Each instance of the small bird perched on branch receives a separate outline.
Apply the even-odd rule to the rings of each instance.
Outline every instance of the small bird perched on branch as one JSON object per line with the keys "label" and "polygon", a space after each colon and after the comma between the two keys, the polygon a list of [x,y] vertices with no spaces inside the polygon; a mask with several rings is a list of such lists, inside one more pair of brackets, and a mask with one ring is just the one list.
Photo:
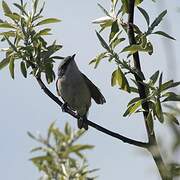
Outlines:
{"label": "small bird perched on branch", "polygon": [[86,130],[88,129],[88,124],[86,123],[88,111],[91,105],[91,99],[92,97],[97,104],[102,104],[106,102],[105,98],[104,97],[96,86],[80,71],[74,59],[75,55],[75,53],[73,56],[69,56],[63,59],[58,68],[58,78],[56,82],[56,87],[58,95],[63,99],[64,103],[62,109],[66,106],[70,107],[72,110],[76,111],[79,116],[81,117],[78,121],[78,126],[80,129],[83,128]]}

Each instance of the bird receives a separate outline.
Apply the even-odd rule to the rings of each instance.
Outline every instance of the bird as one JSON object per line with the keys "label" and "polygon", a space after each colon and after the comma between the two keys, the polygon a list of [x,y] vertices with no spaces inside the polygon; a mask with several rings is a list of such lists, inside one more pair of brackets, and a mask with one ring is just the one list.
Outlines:
{"label": "bird", "polygon": [[92,99],[98,104],[103,104],[106,102],[105,98],[100,91],[97,86],[92,83],[87,77],[87,76],[82,73],[79,69],[75,61],[75,56],[76,54],[71,55],[73,56],[68,56],[63,59],[60,63],[58,67],[58,74],[57,72],[58,77],[56,82],[56,86],[57,94],[61,97],[64,102],[62,108],[63,110],[67,105],[71,110],[75,111],[80,118],[77,120],[78,128],[82,129],[83,127],[86,131],[88,129],[87,118],[88,112],[91,105],[91,99]]}

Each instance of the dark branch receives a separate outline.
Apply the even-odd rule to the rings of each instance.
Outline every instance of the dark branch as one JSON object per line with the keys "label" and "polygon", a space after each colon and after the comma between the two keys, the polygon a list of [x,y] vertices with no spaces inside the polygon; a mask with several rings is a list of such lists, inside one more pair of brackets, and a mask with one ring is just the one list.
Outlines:
{"label": "dark branch", "polygon": [[[142,107],[145,111],[143,112],[144,118],[145,123],[149,141],[149,146],[148,150],[150,151],[155,162],[157,166],[162,179],[165,180],[172,180],[172,179],[171,175],[162,158],[156,139],[154,131],[152,133],[149,128],[146,120],[149,112],[149,104],[146,100],[143,104],[142,102]],[[136,44],[135,35],[133,27],[134,21],[134,12],[135,0],[129,0],[128,3],[129,7],[127,8],[129,9],[128,16],[128,32],[129,44],[131,45]],[[144,80],[135,74],[135,77],[138,87],[139,94],[141,99],[145,99],[146,98],[146,94],[145,87],[141,82]],[[140,61],[139,54],[138,52],[137,52],[133,54],[134,66],[138,72],[139,71],[142,74]]]}
{"label": "dark branch", "polygon": [[[128,21],[128,32],[129,44],[131,45],[136,44],[135,36],[133,27],[134,21],[134,10],[135,0],[129,0],[129,8]],[[140,82],[143,82],[143,79],[142,79],[136,74],[135,73],[135,77],[138,87],[139,94],[141,99],[146,99],[146,92],[144,84]],[[143,72],[141,70],[141,66],[140,62],[139,53],[137,52],[133,54],[134,66],[138,72],[144,76]],[[149,105],[147,101],[146,100],[143,104],[142,102],[142,108],[146,111],[143,111],[144,119],[148,119],[147,118],[149,111]],[[147,122],[145,121],[146,128],[149,140],[150,142],[152,137],[154,133],[153,134],[151,133],[149,128]]]}
{"label": "dark branch", "polygon": [[[149,146],[149,144],[144,142],[137,141],[126,137],[114,132],[107,129],[91,121],[87,120],[87,124],[92,127],[93,127],[98,130],[104,133],[120,140],[124,142],[125,143],[131,144],[139,147],[148,148]],[[40,77],[36,77],[37,80],[41,88],[42,88],[46,95],[47,95],[55,102],[60,106],[62,107],[63,103],[59,100],[59,98],[54,95],[45,85],[41,79]],[[80,118],[76,113],[67,107],[67,109],[65,106],[65,112],[69,114],[77,119]]]}

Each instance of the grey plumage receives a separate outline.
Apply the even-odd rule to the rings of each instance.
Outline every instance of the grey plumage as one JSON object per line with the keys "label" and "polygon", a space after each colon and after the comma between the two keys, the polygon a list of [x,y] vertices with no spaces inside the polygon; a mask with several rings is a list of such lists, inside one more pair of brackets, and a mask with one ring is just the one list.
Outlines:
{"label": "grey plumage", "polygon": [[88,129],[88,127],[86,123],[85,122],[87,115],[89,109],[91,105],[91,99],[92,97],[97,104],[102,104],[106,102],[105,98],[104,97],[101,93],[99,89],[82,73],[81,73],[76,64],[74,59],[75,55],[72,56],[69,56],[64,59],[60,64],[58,68],[58,78],[56,84],[57,91],[59,96],[61,96],[63,100],[67,105],[78,113],[78,115],[82,117],[82,119],[78,121],[78,127],[81,128]]}

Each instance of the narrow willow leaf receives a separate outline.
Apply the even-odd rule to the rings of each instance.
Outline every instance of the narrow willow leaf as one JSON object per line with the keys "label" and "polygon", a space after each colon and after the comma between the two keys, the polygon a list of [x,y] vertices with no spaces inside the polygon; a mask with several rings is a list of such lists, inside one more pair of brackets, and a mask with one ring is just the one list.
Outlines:
{"label": "narrow willow leaf", "polygon": [[110,47],[113,49],[119,44],[125,40],[125,38],[115,38],[117,39],[113,39],[115,40],[110,43]]}
{"label": "narrow willow leaf", "polygon": [[34,13],[36,13],[39,1],[40,0],[35,0],[33,4],[33,9]]}
{"label": "narrow willow leaf", "polygon": [[135,4],[136,6],[142,3],[144,1],[142,0],[135,0]]}
{"label": "narrow willow leaf", "polygon": [[106,16],[103,17],[99,18],[92,21],[92,23],[97,24],[102,24],[111,22],[111,25],[113,20],[112,17]]}
{"label": "narrow willow leaf", "polygon": [[151,34],[155,27],[159,25],[159,24],[162,20],[165,15],[166,15],[167,11],[168,10],[164,10],[163,12],[159,14],[159,15],[153,22],[148,29],[147,34]]}
{"label": "narrow willow leaf", "polygon": [[36,26],[44,25],[47,24],[54,23],[61,22],[61,20],[56,18],[49,18],[45,19],[37,23]]}
{"label": "narrow willow leaf", "polygon": [[37,156],[39,157],[35,157],[30,159],[32,162],[36,164],[37,162],[41,161],[42,164],[42,161],[51,161],[51,157],[49,156]]}
{"label": "narrow willow leaf", "polygon": [[21,13],[26,15],[28,18],[28,16],[27,12],[26,12],[24,7],[16,3],[13,3],[13,5],[17,7],[20,11]]}
{"label": "narrow willow leaf", "polygon": [[155,72],[150,78],[151,81],[150,84],[153,85],[155,84],[159,76],[159,70]]}
{"label": "narrow willow leaf", "polygon": [[149,26],[150,23],[150,19],[148,13],[145,11],[146,10],[141,7],[137,7],[138,9],[144,17],[148,26]]}
{"label": "narrow willow leaf", "polygon": [[115,35],[119,32],[119,26],[117,20],[113,22],[111,28],[111,32],[109,38],[109,42],[111,42],[111,41]]}
{"label": "narrow willow leaf", "polygon": [[7,14],[12,14],[12,13],[8,5],[5,1],[2,1],[2,5],[4,13]]}
{"label": "narrow willow leaf", "polygon": [[175,94],[177,93],[172,92],[168,92],[164,94],[163,93],[163,97],[167,96],[168,97],[164,99],[163,102],[172,101],[180,101],[180,95]]}
{"label": "narrow willow leaf", "polygon": [[65,125],[64,131],[66,135],[71,136],[72,134],[72,130],[69,124],[67,122]]}
{"label": "narrow willow leaf", "polygon": [[151,33],[153,34],[157,34],[165,37],[173,40],[177,40],[168,34],[162,31],[157,31],[155,32]]}
{"label": "narrow willow leaf", "polygon": [[161,89],[162,81],[163,73],[161,73],[159,79],[159,94],[161,91],[160,92]]}
{"label": "narrow willow leaf", "polygon": [[21,67],[21,71],[24,77],[27,78],[27,72],[25,63],[24,63],[22,60],[20,65]]}
{"label": "narrow willow leaf", "polygon": [[51,30],[50,28],[46,28],[42,30],[41,30],[36,34],[39,36],[48,35],[52,35],[49,33]]}
{"label": "narrow willow leaf", "polygon": [[75,152],[83,150],[93,149],[95,147],[91,145],[82,145],[78,144],[70,147],[69,148],[69,152]]}
{"label": "narrow willow leaf", "polygon": [[10,73],[12,78],[14,79],[14,63],[15,59],[12,57],[10,58],[9,69]]}
{"label": "narrow willow leaf", "polygon": [[164,112],[164,114],[169,120],[178,125],[180,125],[178,119],[171,113]]}
{"label": "narrow willow leaf", "polygon": [[109,52],[111,52],[110,47],[108,45],[99,33],[96,31],[96,34],[102,46],[103,47]]}
{"label": "narrow willow leaf", "polygon": [[122,4],[121,11],[122,9],[123,14],[130,12],[128,10],[128,0],[121,0]]}
{"label": "narrow willow leaf", "polygon": [[174,82],[173,80],[169,80],[171,81],[168,81],[162,84],[160,88],[160,91],[165,91],[166,90],[180,85],[180,82]]}
{"label": "narrow willow leaf", "polygon": [[151,134],[152,134],[154,130],[154,126],[151,110],[148,114],[146,121],[147,121],[147,124]]}
{"label": "narrow willow leaf", "polygon": [[135,45],[130,45],[124,48],[121,52],[127,52],[128,51],[132,54],[136,53],[137,51],[141,50],[141,47],[139,45],[133,44]]}
{"label": "narrow willow leaf", "polygon": [[21,17],[21,16],[16,13],[11,13],[13,14],[6,14],[4,15],[10,18],[14,21],[19,21]]}
{"label": "narrow willow leaf", "polygon": [[100,4],[98,2],[98,5],[103,12],[108,16],[110,16],[110,15],[106,9]]}
{"label": "narrow willow leaf", "polygon": [[128,114],[129,116],[134,113],[135,113],[137,109],[141,106],[142,101],[140,100],[135,103],[129,106],[128,108],[123,115],[125,118]]}
{"label": "narrow willow leaf", "polygon": [[139,92],[137,88],[133,87],[130,87],[130,92],[137,93]]}
{"label": "narrow willow leaf", "polygon": [[130,105],[135,103],[140,100],[140,97],[136,97],[132,99],[128,104],[129,107]]}
{"label": "narrow willow leaf", "polygon": [[15,29],[17,27],[15,27],[11,24],[4,22],[5,23],[0,23],[0,28],[6,28]]}
{"label": "narrow willow leaf", "polygon": [[89,62],[89,64],[94,64],[94,68],[97,68],[102,59],[106,58],[107,56],[108,58],[107,53],[108,52],[104,52],[102,53],[101,53],[94,58],[94,59]]}
{"label": "narrow willow leaf", "polygon": [[160,100],[158,99],[155,106],[156,110],[155,108],[156,112],[156,115],[159,121],[162,123],[164,122],[164,118],[163,114]]}
{"label": "narrow willow leaf", "polygon": [[3,59],[0,63],[0,70],[7,66],[9,64],[10,60],[10,58],[7,58]]}

